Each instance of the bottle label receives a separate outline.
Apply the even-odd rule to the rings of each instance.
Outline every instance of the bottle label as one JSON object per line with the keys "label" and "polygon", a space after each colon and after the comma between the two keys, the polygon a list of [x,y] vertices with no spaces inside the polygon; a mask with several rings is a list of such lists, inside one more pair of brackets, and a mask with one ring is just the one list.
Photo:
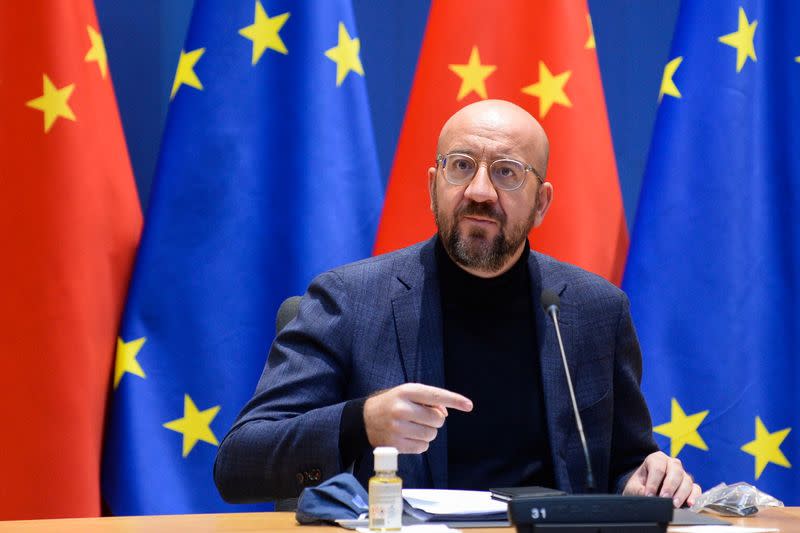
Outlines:
{"label": "bottle label", "polygon": [[403,509],[402,490],[402,483],[370,483],[369,490],[369,528],[375,530],[398,529],[402,528],[402,513]]}

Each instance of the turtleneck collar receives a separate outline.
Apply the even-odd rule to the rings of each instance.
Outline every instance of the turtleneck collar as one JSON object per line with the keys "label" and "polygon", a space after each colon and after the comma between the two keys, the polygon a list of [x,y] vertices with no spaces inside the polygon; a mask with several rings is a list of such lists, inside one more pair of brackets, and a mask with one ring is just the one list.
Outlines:
{"label": "turtleneck collar", "polygon": [[498,276],[487,278],[479,277],[469,273],[453,261],[445,250],[440,237],[436,237],[435,252],[442,295],[448,296],[442,300],[445,305],[457,302],[461,304],[471,302],[480,303],[483,307],[495,303],[501,305],[509,299],[519,295],[521,289],[529,287],[528,264],[530,249],[527,239],[524,248],[520,257],[509,270]]}

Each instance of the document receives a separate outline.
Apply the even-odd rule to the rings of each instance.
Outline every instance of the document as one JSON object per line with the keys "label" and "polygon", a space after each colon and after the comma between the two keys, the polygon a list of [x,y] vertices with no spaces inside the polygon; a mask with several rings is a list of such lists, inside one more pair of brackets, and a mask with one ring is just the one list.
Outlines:
{"label": "document", "polygon": [[[457,533],[461,530],[449,528],[446,524],[416,524],[418,525],[402,526],[400,533]],[[357,530],[360,533],[375,533],[367,527],[358,527]]]}
{"label": "document", "polygon": [[701,526],[673,527],[670,528],[670,532],[675,533],[761,533],[778,532],[780,529],[770,528],[751,527],[731,526],[715,526]]}
{"label": "document", "polygon": [[454,521],[507,521],[507,503],[491,499],[491,493],[487,491],[451,490],[425,489],[405,489],[402,491],[405,504],[405,512],[422,522],[433,521],[443,522]]}

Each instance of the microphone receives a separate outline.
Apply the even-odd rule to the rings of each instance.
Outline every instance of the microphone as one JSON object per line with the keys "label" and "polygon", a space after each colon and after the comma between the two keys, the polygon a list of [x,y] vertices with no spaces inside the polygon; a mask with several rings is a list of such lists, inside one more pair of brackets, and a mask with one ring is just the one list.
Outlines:
{"label": "microphone", "polygon": [[[511,524],[515,526],[517,533],[574,533],[578,531],[590,531],[600,533],[665,533],[669,522],[673,519],[673,504],[670,498],[635,496],[625,496],[614,494],[578,494],[560,495],[556,492],[533,496],[512,497],[509,501],[508,513]],[[552,318],[556,332],[571,401],[586,463],[586,482],[587,492],[595,491],[595,481],[582,422],[579,412],[559,325],[560,298],[555,292],[546,289],[541,292],[541,305],[545,312]]]}
{"label": "microphone", "polygon": [[595,488],[595,482],[586,439],[581,418],[579,412],[563,343],[558,320],[560,297],[555,292],[548,289],[544,289],[541,294],[541,304],[545,312],[552,318],[555,328],[571,401],[586,463],[586,486],[587,492],[594,492]]}

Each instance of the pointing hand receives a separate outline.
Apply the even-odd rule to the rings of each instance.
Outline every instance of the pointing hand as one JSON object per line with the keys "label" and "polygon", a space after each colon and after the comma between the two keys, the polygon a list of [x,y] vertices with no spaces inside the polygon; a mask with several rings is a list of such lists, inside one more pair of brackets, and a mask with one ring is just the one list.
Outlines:
{"label": "pointing hand", "polygon": [[393,446],[403,453],[421,453],[427,450],[430,442],[436,438],[439,429],[444,423],[448,407],[468,412],[473,408],[472,402],[462,395],[443,389],[416,383],[407,383],[384,391],[367,399],[364,406],[364,419],[368,440],[372,446]]}

